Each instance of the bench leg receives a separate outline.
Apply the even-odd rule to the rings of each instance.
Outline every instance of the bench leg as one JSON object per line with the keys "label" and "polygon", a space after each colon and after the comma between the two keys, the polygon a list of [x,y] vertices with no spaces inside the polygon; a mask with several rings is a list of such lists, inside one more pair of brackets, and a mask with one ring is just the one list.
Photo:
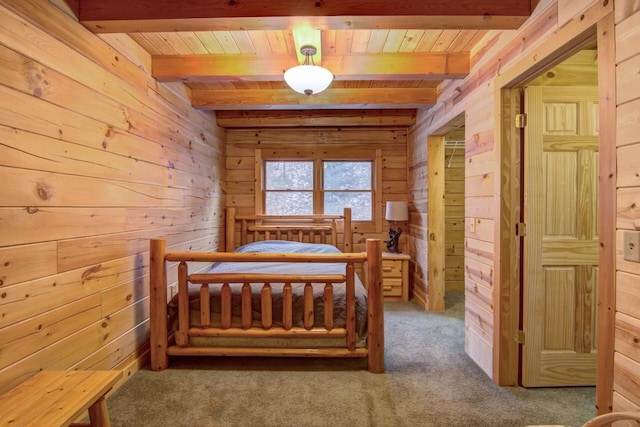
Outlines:
{"label": "bench leg", "polygon": [[88,409],[90,421],[92,427],[110,427],[110,423],[108,414],[107,409],[105,397],[103,396],[92,405]]}

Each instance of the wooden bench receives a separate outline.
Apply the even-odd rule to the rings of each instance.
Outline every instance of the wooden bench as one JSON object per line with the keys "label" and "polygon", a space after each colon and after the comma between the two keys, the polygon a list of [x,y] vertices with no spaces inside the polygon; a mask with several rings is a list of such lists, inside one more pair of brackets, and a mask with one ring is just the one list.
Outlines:
{"label": "wooden bench", "polygon": [[110,425],[105,399],[106,394],[122,376],[122,371],[80,371],[42,371],[0,396],[0,426],[59,426],[82,425],[87,424],[72,424],[88,409],[91,427],[106,427]]}

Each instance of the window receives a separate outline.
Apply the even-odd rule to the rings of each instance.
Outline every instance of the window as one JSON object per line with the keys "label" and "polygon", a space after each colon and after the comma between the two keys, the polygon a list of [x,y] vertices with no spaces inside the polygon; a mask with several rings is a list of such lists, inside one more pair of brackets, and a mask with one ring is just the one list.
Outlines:
{"label": "window", "polygon": [[357,220],[372,220],[373,191],[372,178],[372,161],[323,161],[323,213],[328,214],[341,214],[345,206],[352,207],[352,219]]}
{"label": "window", "polygon": [[274,160],[264,161],[264,212],[269,215],[342,214],[344,207],[352,207],[352,220],[370,221],[374,219],[373,209],[374,203],[374,162],[370,160],[324,160],[320,159],[308,160]]}

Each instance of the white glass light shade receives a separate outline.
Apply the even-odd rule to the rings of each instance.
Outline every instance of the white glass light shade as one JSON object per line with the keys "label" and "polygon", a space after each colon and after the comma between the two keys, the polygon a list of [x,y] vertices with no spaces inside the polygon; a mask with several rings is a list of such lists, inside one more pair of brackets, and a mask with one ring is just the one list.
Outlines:
{"label": "white glass light shade", "polygon": [[331,83],[334,77],[330,71],[322,67],[314,65],[298,65],[285,71],[284,75],[284,79],[290,88],[299,93],[309,95],[318,93],[324,91]]}
{"label": "white glass light shade", "polygon": [[386,205],[386,210],[385,219],[391,221],[408,221],[408,201],[388,201]]}

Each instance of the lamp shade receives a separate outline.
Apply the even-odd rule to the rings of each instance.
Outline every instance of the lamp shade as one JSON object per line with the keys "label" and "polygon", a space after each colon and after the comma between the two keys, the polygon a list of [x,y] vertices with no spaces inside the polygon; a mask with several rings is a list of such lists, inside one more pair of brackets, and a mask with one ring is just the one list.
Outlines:
{"label": "lamp shade", "polygon": [[408,201],[387,201],[385,219],[391,221],[408,221]]}
{"label": "lamp shade", "polygon": [[284,74],[284,79],[290,88],[299,93],[309,95],[315,94],[324,91],[332,83],[334,76],[330,71],[320,66],[312,65],[298,65],[286,70]]}

